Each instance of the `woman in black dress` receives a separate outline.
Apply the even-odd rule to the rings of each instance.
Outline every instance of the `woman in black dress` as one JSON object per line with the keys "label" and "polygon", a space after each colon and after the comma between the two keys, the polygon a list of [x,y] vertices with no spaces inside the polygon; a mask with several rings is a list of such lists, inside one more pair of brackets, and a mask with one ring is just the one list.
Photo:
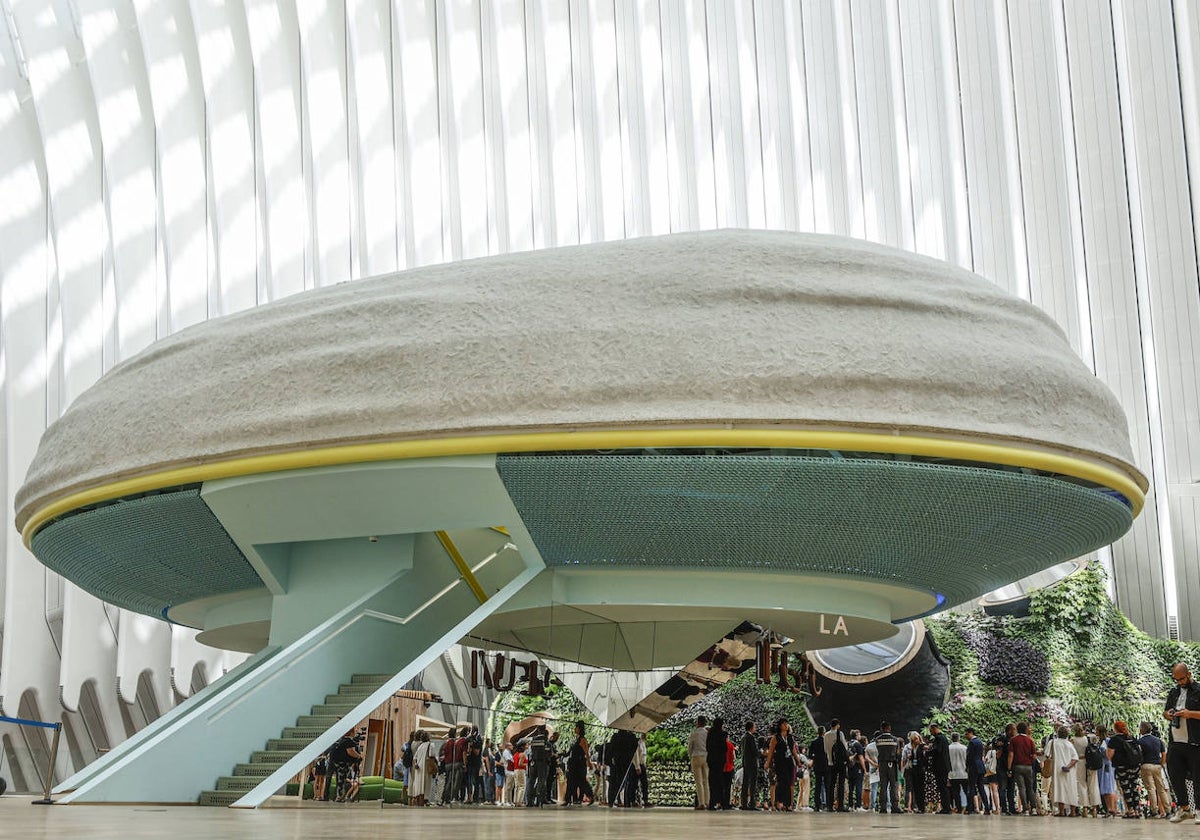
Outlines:
{"label": "woman in black dress", "polygon": [[590,764],[590,756],[588,743],[584,735],[584,726],[582,722],[575,722],[574,727],[575,739],[569,750],[567,760],[567,783],[566,794],[563,805],[586,803],[590,805],[594,798],[594,794],[587,777]]}
{"label": "woman in black dress", "polygon": [[792,809],[793,787],[796,775],[797,757],[797,747],[787,719],[781,719],[773,728],[773,734],[767,750],[766,764],[774,774],[775,810],[785,811]]}

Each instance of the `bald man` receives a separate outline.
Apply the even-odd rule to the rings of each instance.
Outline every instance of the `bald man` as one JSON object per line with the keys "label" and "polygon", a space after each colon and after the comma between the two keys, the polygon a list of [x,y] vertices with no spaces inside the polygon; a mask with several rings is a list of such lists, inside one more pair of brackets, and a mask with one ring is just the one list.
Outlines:
{"label": "bald man", "polygon": [[1189,817],[1193,817],[1196,824],[1200,825],[1200,810],[1189,804],[1186,780],[1191,777],[1195,787],[1200,787],[1200,686],[1194,682],[1188,666],[1178,662],[1171,671],[1176,686],[1168,693],[1165,704],[1164,717],[1171,723],[1166,738],[1168,744],[1167,767],[1172,787],[1179,810],[1171,817],[1170,822],[1180,822]]}

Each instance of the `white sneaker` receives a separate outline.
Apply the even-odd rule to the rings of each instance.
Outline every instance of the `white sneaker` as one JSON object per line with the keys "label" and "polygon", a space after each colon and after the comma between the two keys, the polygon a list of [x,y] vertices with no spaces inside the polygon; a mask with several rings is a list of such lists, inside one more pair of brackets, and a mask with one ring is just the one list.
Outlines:
{"label": "white sneaker", "polygon": [[1200,813],[1197,813],[1195,817],[1194,824],[1199,825],[1200,825]]}
{"label": "white sneaker", "polygon": [[1173,823],[1177,823],[1181,822],[1190,816],[1192,816],[1190,809],[1179,809],[1169,818],[1169,822]]}

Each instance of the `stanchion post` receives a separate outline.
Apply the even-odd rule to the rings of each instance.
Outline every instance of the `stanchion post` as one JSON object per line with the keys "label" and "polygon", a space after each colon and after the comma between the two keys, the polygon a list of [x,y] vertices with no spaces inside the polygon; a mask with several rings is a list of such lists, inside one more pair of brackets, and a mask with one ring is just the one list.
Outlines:
{"label": "stanchion post", "polygon": [[44,798],[41,800],[34,800],[31,804],[40,805],[47,805],[54,804],[54,800],[51,797],[51,791],[53,784],[53,774],[56,763],[57,754],[61,733],[62,723],[54,723],[54,733],[52,741],[48,766],[46,772],[45,781]]}

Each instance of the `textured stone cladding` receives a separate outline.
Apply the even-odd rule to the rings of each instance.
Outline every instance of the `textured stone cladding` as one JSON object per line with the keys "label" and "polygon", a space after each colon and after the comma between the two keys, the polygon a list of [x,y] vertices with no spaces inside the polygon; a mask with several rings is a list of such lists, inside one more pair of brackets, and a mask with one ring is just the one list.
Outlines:
{"label": "textured stone cladding", "polygon": [[47,430],[16,502],[18,528],[38,509],[66,494],[125,478],[238,457],[355,443],[521,431],[675,427],[844,428],[922,433],[948,431],[973,440],[1035,442],[1062,451],[1086,453],[1134,473],[1125,417],[1113,395],[1087,370],[1049,316],[976,275],[939,261],[851,239],[781,232],[714,231],[529,252],[436,266],[316,290],[184,329],[112,369]]}

